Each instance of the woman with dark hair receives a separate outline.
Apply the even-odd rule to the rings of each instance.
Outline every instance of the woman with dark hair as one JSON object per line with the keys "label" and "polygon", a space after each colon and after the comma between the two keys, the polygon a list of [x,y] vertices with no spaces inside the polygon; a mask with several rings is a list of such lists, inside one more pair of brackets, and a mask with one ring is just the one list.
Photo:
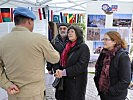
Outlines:
{"label": "woman with dark hair", "polygon": [[51,42],[55,37],[58,32],[57,28],[57,24],[54,22],[49,21],[48,24],[48,40]]}
{"label": "woman with dark hair", "polygon": [[96,64],[95,69],[96,69],[95,72],[94,80],[99,94],[101,99],[102,100],[124,100],[126,99],[128,86],[130,84],[131,76],[131,65],[130,60],[128,54],[128,53],[126,50],[127,46],[124,40],[122,40],[120,35],[118,32],[114,31],[110,31],[105,34],[103,39],[104,47],[102,51],[101,52]]}
{"label": "woman with dark hair", "polygon": [[86,87],[87,83],[87,70],[88,64],[90,57],[90,52],[88,46],[84,43],[83,38],[83,32],[81,28],[77,26],[73,26],[73,25],[68,28],[68,37],[69,41],[66,45],[66,46],[61,55],[61,58],[60,63],[63,69],[64,70],[56,70],[55,76],[58,78],[63,78],[63,98],[60,100],[85,100]]}

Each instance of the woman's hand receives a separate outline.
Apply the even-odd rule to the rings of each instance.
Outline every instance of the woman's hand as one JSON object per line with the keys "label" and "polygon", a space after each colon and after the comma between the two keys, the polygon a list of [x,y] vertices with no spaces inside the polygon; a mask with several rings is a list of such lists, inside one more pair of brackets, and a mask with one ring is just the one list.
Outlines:
{"label": "woman's hand", "polygon": [[62,78],[63,74],[62,75],[62,70],[58,69],[57,69],[55,74],[53,75],[57,78]]}

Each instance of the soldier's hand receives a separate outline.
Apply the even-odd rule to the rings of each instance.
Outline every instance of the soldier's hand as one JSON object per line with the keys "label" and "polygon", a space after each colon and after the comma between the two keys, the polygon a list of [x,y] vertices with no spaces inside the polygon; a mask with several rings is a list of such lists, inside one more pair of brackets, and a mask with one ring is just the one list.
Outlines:
{"label": "soldier's hand", "polygon": [[12,95],[16,94],[20,92],[19,88],[14,84],[12,84],[9,88],[8,86],[7,92],[11,95]]}

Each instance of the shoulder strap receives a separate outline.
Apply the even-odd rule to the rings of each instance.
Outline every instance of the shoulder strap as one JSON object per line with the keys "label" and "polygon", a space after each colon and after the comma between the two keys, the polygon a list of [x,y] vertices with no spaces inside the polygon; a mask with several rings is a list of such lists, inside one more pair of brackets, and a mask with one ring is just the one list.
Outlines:
{"label": "shoulder strap", "polygon": [[118,66],[120,56],[124,53],[128,54],[129,53],[125,50],[121,50],[121,51],[117,53],[115,58],[114,59],[114,65],[116,69],[118,69],[117,65]]}

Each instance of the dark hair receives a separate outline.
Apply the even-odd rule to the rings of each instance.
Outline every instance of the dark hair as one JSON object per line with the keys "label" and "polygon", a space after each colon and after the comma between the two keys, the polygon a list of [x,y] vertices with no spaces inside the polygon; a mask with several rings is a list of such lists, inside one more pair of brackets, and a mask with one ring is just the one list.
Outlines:
{"label": "dark hair", "polygon": [[110,31],[105,34],[109,36],[111,40],[116,42],[116,45],[121,45],[122,47],[122,48],[126,49],[127,47],[126,41],[125,40],[121,38],[121,36],[118,32],[114,31]]}
{"label": "dark hair", "polygon": [[69,27],[71,25],[67,23],[59,23],[58,25],[58,29],[60,26],[64,26]]}
{"label": "dark hair", "polygon": [[54,23],[50,21],[48,23],[50,28],[53,30],[54,30]]}
{"label": "dark hair", "polygon": [[34,19],[30,18],[20,15],[15,15],[14,17],[14,21],[15,25],[17,25],[27,22],[25,21],[29,19],[33,20]]}
{"label": "dark hair", "polygon": [[50,21],[48,22],[49,26],[49,27],[52,31],[52,35],[54,38],[54,23]]}
{"label": "dark hair", "polygon": [[84,37],[83,35],[83,31],[79,26],[75,25],[71,25],[70,27],[69,25],[67,32],[71,29],[74,29],[77,37],[77,40],[79,40],[83,41]]}

